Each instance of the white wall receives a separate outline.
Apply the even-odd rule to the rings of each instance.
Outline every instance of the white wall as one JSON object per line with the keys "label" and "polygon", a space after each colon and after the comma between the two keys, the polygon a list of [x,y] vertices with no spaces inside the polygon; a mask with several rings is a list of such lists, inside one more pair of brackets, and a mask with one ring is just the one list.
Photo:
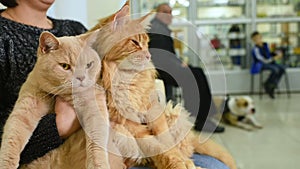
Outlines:
{"label": "white wall", "polygon": [[87,7],[88,11],[87,12],[88,22],[88,26],[89,28],[93,26],[97,23],[99,19],[107,16],[113,13],[114,13],[120,9],[126,1],[127,0],[111,0],[107,1],[93,0],[87,0]]}
{"label": "white wall", "polygon": [[120,9],[120,7],[127,1],[125,0],[112,0],[108,1],[92,0],[81,0],[74,2],[74,0],[56,0],[52,7],[51,8],[48,13],[50,17],[51,16],[56,18],[67,19],[71,19],[79,21],[83,24],[88,28],[90,28],[95,25],[100,18],[107,16],[115,12]]}
{"label": "white wall", "polygon": [[52,7],[50,9],[48,13],[48,15],[59,19],[70,19],[75,20],[80,22],[86,26],[88,26],[87,17],[87,10],[88,12],[86,0],[84,0],[76,1],[76,3],[72,0],[56,0]]}

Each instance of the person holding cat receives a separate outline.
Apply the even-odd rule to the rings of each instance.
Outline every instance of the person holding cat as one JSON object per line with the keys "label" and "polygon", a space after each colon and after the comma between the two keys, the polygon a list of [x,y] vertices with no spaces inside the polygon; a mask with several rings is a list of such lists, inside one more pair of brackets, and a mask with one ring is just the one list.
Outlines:
{"label": "person holding cat", "polygon": [[[36,56],[40,34],[45,30],[50,32],[59,37],[62,36],[75,36],[86,32],[87,30],[82,24],[76,21],[68,20],[62,20],[51,18],[46,15],[47,11],[54,2],[56,0],[0,0],[1,4],[8,8],[0,10],[0,97],[0,134],[2,137],[3,127],[17,99],[20,88],[25,81],[29,73],[32,69],[36,61]],[[55,107],[55,114],[49,114],[43,117],[39,123],[30,140],[21,155],[20,164],[28,163],[52,150],[62,144],[66,138],[76,131],[81,127],[76,115],[75,110],[66,102],[60,98],[57,97]]]}

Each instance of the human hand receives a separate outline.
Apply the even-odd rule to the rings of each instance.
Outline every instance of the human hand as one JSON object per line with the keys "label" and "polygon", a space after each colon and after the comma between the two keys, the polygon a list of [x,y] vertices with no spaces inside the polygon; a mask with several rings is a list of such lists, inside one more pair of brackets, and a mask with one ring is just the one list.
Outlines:
{"label": "human hand", "polygon": [[182,62],[181,66],[184,67],[188,67],[188,64],[184,62]]}
{"label": "human hand", "polygon": [[57,127],[60,137],[62,137],[64,139],[68,137],[81,128],[81,126],[74,109],[69,103],[65,101],[60,97],[56,97],[55,107],[56,119],[56,123]]}
{"label": "human hand", "polygon": [[277,56],[276,54],[273,58],[275,61],[280,60],[283,56],[282,52],[277,52]]}

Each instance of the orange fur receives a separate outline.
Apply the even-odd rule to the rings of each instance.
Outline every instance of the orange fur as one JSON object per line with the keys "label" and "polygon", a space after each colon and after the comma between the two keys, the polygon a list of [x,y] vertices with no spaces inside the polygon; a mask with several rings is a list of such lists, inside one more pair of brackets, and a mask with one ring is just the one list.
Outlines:
{"label": "orange fur", "polygon": [[[189,114],[184,108],[179,105],[173,106],[172,104],[162,105],[157,101],[155,91],[155,84],[156,72],[151,62],[147,61],[148,51],[148,39],[143,22],[145,17],[134,21],[122,16],[127,12],[122,11],[126,5],[120,11],[104,19],[100,20],[99,24],[92,30],[100,29],[97,40],[93,45],[102,59],[101,83],[106,90],[107,104],[112,129],[110,135],[111,139],[110,146],[111,169],[118,169],[128,168],[135,164],[143,164],[160,169],[187,169],[196,168],[190,158],[193,152],[210,155],[224,162],[232,169],[236,169],[234,161],[230,154],[221,146],[210,140],[200,144],[200,133],[190,130],[193,125],[189,120]],[[85,157],[82,152],[83,146],[83,140],[78,141],[77,134],[74,134],[58,149],[49,153],[55,154],[51,158],[44,156],[44,161],[53,164],[57,162],[71,164],[80,168]],[[71,143],[78,145],[74,147],[65,147]],[[72,154],[75,158],[73,161],[69,159]],[[112,23],[118,19],[118,21],[120,25]],[[42,164],[43,159],[38,163]],[[71,166],[63,168],[69,169]],[[69,157],[65,157],[67,153]]]}
{"label": "orange fur", "polygon": [[[18,167],[19,163],[20,154],[40,120],[46,114],[53,112],[54,101],[56,96],[60,96],[71,104],[77,105],[77,109],[84,117],[86,111],[92,116],[96,113],[101,114],[101,118],[107,116],[105,94],[102,87],[96,87],[96,82],[99,77],[101,67],[98,54],[89,46],[93,43],[96,33],[92,33],[78,36],[57,38],[49,32],[43,32],[40,37],[39,46],[37,53],[38,59],[33,69],[29,75],[26,81],[21,88],[18,99],[11,114],[8,119],[4,128],[4,132],[2,142],[0,156],[0,164],[1,168],[7,168],[12,169]],[[101,148],[94,143],[87,136],[88,143],[83,146],[87,146],[88,158],[87,165],[96,167],[100,164],[106,168],[110,165],[107,160],[107,153]],[[103,140],[108,139],[107,133],[104,124],[102,130],[104,135]],[[98,102],[89,100],[96,96]],[[100,113],[96,109],[100,106]],[[87,129],[93,131],[92,126]],[[79,81],[79,77],[85,78]],[[47,167],[44,162],[43,168]],[[51,167],[52,163],[47,165]],[[106,127],[108,122],[107,117]],[[84,124],[87,121],[83,120]],[[84,134],[81,136],[84,138]]]}
{"label": "orange fur", "polygon": [[[138,156],[137,163],[147,164],[159,169],[186,169],[195,168],[193,162],[189,159],[194,151],[204,154],[208,154],[221,160],[227,164],[232,169],[236,169],[235,164],[233,159],[228,152],[219,145],[210,140],[201,145],[198,139],[199,133],[190,130],[193,124],[188,121],[188,116],[184,117],[183,120],[178,120],[180,115],[186,112],[183,107],[179,110],[168,106],[164,110],[156,100],[150,99],[155,92],[155,84],[156,72],[151,62],[145,63],[140,60],[144,68],[140,69],[140,65],[130,64],[136,56],[146,57],[148,49],[148,37],[142,22],[146,17],[136,20],[131,20],[123,16],[119,16],[120,13],[124,15],[124,11],[120,11],[99,23],[97,27],[101,29],[104,33],[98,36],[97,40],[94,46],[102,59],[103,69],[101,74],[103,85],[107,92],[108,108],[110,116],[110,121],[114,123],[116,127],[123,128],[123,130],[132,135],[136,140],[137,147],[141,149],[142,153],[138,151],[128,156],[124,156],[124,161],[128,166],[134,160],[133,156]],[[116,145],[120,150],[121,154],[126,154],[126,151],[131,151],[132,146]],[[173,126],[174,121],[182,121],[181,125],[177,125]],[[115,29],[110,25],[115,25],[121,22]],[[142,162],[139,161],[140,157],[144,159]],[[138,44],[131,42],[133,41],[138,42]],[[176,143],[178,147],[173,147]],[[103,23],[108,21],[112,23]],[[167,111],[170,111],[168,116]],[[147,127],[143,124],[146,123]]]}

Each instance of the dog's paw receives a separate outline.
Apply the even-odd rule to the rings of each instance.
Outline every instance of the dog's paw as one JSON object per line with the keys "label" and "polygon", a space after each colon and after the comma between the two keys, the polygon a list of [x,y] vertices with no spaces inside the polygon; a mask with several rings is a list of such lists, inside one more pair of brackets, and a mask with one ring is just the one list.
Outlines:
{"label": "dog's paw", "polygon": [[254,128],[247,128],[246,130],[252,132],[250,131],[254,131]]}
{"label": "dog's paw", "polygon": [[251,126],[247,125],[244,125],[243,128],[248,131],[253,131],[255,128]]}
{"label": "dog's paw", "polygon": [[262,125],[256,125],[253,127],[260,129],[264,128],[263,127]]}

